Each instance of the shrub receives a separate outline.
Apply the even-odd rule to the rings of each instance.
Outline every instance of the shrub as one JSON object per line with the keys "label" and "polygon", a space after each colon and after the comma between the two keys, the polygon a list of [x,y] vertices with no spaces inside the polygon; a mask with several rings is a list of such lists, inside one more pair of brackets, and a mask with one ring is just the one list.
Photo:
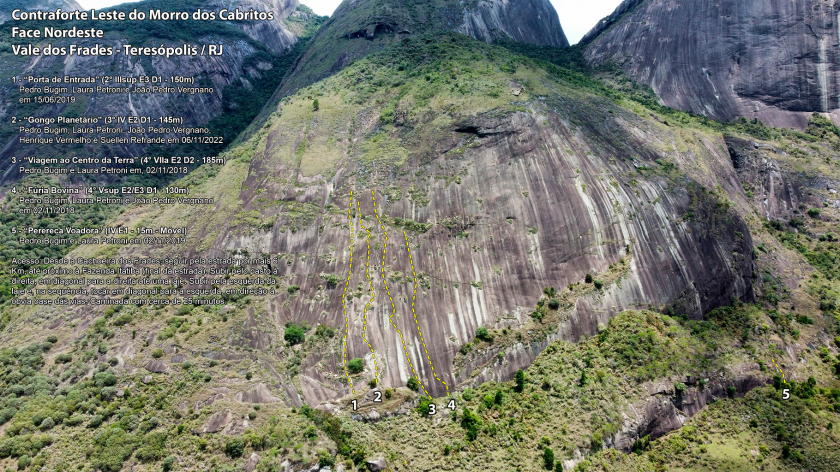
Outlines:
{"label": "shrub", "polygon": [[501,405],[503,401],[504,396],[503,392],[500,390],[495,393],[494,399],[494,403],[498,405]]}
{"label": "shrub", "polygon": [[363,371],[364,365],[363,359],[359,358],[354,358],[348,362],[348,369],[351,373],[355,374],[359,374]]}
{"label": "shrub", "polygon": [[58,340],[57,336],[53,335],[50,335],[46,337],[46,342],[53,344],[55,344]]}
{"label": "shrub", "polygon": [[133,321],[133,317],[129,314],[123,314],[114,320],[114,325],[119,326],[123,326],[128,324],[132,322]]}
{"label": "shrub", "polygon": [[484,397],[483,402],[484,406],[489,409],[493,406],[494,402],[494,396],[490,394],[488,394]]}
{"label": "shrub", "polygon": [[230,439],[225,443],[224,450],[225,454],[232,458],[237,458],[241,457],[244,451],[245,446],[244,441],[241,437],[235,437]]}
{"label": "shrub", "polygon": [[407,383],[407,387],[412,390],[415,391],[419,390],[420,385],[419,381],[415,377],[411,377]]}
{"label": "shrub", "polygon": [[55,363],[60,364],[66,364],[72,362],[73,358],[71,354],[67,353],[63,353],[65,354],[59,354],[55,359]]}
{"label": "shrub", "polygon": [[256,419],[257,415],[258,414],[254,411],[252,411],[248,413],[248,419],[252,421]]}
{"label": "shrub", "polygon": [[17,411],[13,408],[6,408],[2,410],[0,410],[0,424],[4,424],[13,418]]}
{"label": "shrub", "polygon": [[597,290],[601,290],[602,289],[604,284],[603,283],[601,280],[594,280],[594,285]]}
{"label": "shrub", "polygon": [[32,462],[32,460],[28,455],[24,455],[19,458],[17,466],[18,470],[23,470],[27,468]]}
{"label": "shrub", "polygon": [[91,418],[92,419],[88,422],[87,427],[93,429],[97,428],[103,424],[104,420],[104,416],[102,415],[96,415]]}
{"label": "shrub", "polygon": [[593,280],[593,276],[589,273],[588,272],[585,276],[585,282],[588,283],[592,283],[594,279]]}
{"label": "shrub", "polygon": [[385,391],[384,396],[385,394],[386,399],[390,399],[392,396],[392,389],[388,388]]}
{"label": "shrub", "polygon": [[304,327],[297,325],[293,323],[289,323],[286,327],[284,335],[284,339],[291,345],[294,345],[302,343],[305,341],[305,331]]}
{"label": "shrub", "polygon": [[376,378],[374,378],[370,380],[369,383],[368,383],[371,388],[375,388],[377,386],[377,382],[378,383]]}
{"label": "shrub", "polygon": [[466,431],[466,436],[468,441],[474,441],[477,437],[478,432],[481,425],[481,421],[469,408],[465,408],[463,414],[461,418],[461,425]]}
{"label": "shrub", "polygon": [[560,301],[555,298],[551,298],[548,303],[548,307],[552,310],[557,310],[560,306]]}
{"label": "shrub", "polygon": [[146,463],[155,461],[159,459],[162,451],[152,446],[145,446],[138,449],[135,453],[135,458],[141,462]]}
{"label": "shrub", "polygon": [[810,217],[815,219],[819,218],[821,213],[819,209],[815,208],[812,208],[807,211],[807,213]]}
{"label": "shrub", "polygon": [[516,372],[515,377],[516,390],[520,392],[522,392],[524,388],[525,380],[525,378],[524,371],[520,369]]}
{"label": "shrub", "polygon": [[163,357],[164,355],[164,351],[160,348],[155,348],[152,352],[151,354],[153,358],[158,359]]}
{"label": "shrub", "polygon": [[55,426],[55,422],[52,417],[47,417],[47,418],[43,420],[40,424],[39,428],[43,431],[45,431],[51,429]]}
{"label": "shrub", "polygon": [[333,338],[335,334],[335,330],[320,323],[316,328],[315,335],[324,338]]}
{"label": "shrub", "polygon": [[116,385],[118,380],[116,376],[112,373],[108,372],[100,372],[96,374],[95,373],[94,378],[95,384],[99,387],[107,387]]}
{"label": "shrub", "polygon": [[175,459],[174,456],[169,456],[164,459],[162,466],[162,472],[168,472],[172,471],[174,464]]}
{"label": "shrub", "polygon": [[554,453],[552,449],[547,446],[544,451],[543,456],[544,465],[547,470],[551,470],[554,468],[554,464],[555,460]]}
{"label": "shrub", "polygon": [[76,415],[70,417],[63,421],[64,425],[69,426],[71,427],[80,425],[84,420],[84,417],[80,415]]}
{"label": "shrub", "polygon": [[427,397],[421,398],[421,400],[416,410],[419,413],[424,416],[428,416],[432,405],[433,404],[432,400]]}
{"label": "shrub", "polygon": [[314,99],[312,104],[313,110],[314,111],[319,111],[319,103],[318,99]]}
{"label": "shrub", "polygon": [[335,464],[335,460],[333,456],[328,453],[330,452],[323,450],[318,450],[317,455],[319,463],[319,467],[324,468],[331,468]]}
{"label": "shrub", "polygon": [[736,387],[734,386],[731,386],[727,387],[727,393],[729,397],[734,397],[737,391]]}
{"label": "shrub", "polygon": [[477,329],[476,334],[476,338],[483,341],[490,342],[491,342],[493,338],[486,327],[481,326]]}
{"label": "shrub", "polygon": [[686,388],[687,388],[685,384],[680,382],[676,382],[674,386],[675,391],[677,395],[681,395],[685,392]]}

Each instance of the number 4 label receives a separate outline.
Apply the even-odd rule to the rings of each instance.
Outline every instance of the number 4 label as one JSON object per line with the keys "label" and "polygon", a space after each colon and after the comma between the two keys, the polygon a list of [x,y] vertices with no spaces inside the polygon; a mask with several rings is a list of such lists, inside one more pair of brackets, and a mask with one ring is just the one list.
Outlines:
{"label": "number 4 label", "polygon": [[453,411],[455,411],[456,407],[455,401],[456,400],[452,399],[448,402],[447,408],[448,408]]}

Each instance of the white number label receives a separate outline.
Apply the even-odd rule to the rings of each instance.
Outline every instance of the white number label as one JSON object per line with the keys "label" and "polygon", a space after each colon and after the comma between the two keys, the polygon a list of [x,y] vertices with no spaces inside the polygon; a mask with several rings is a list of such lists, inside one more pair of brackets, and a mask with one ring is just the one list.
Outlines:
{"label": "white number label", "polygon": [[382,395],[380,391],[375,391],[374,393],[375,397],[373,401],[375,402],[379,402],[383,401],[381,399]]}
{"label": "white number label", "polygon": [[456,407],[455,400],[453,399],[451,399],[446,407],[453,411],[455,411]]}
{"label": "white number label", "polygon": [[355,412],[357,409],[357,399],[356,401],[355,399],[351,401],[353,409]]}
{"label": "white number label", "polygon": [[782,390],[783,394],[782,398],[785,399],[785,400],[790,398],[790,394],[789,389],[784,389]]}
{"label": "white number label", "polygon": [[432,404],[429,404],[429,410],[428,414],[431,415],[435,415],[436,413],[436,406],[434,403],[430,403]]}

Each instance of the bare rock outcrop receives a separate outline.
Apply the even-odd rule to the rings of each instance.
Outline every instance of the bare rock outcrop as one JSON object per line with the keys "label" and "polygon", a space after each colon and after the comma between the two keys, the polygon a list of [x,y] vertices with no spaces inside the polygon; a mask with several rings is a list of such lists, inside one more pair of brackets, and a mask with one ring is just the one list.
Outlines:
{"label": "bare rock outcrop", "polygon": [[231,423],[234,419],[233,413],[228,409],[226,409],[215,413],[208,417],[203,427],[197,432],[202,433],[215,433],[221,431]]}
{"label": "bare rock outcrop", "polygon": [[146,364],[145,369],[150,372],[168,374],[170,371],[170,367],[166,362],[159,359],[153,359]]}
{"label": "bare rock outcrop", "polygon": [[651,440],[663,436],[671,431],[681,428],[687,420],[701,411],[706,405],[722,399],[742,397],[751,390],[767,383],[765,378],[750,373],[736,377],[712,379],[707,383],[696,380],[689,381],[685,391],[675,392],[673,383],[668,383],[665,388],[653,388],[649,398],[631,407],[631,416],[625,416],[625,422],[621,431],[612,438],[612,446],[622,451],[630,451],[634,442],[639,439],[649,435]]}
{"label": "bare rock outcrop", "polygon": [[677,2],[669,0],[627,0],[584,37],[586,59],[594,66],[615,62],[637,81],[651,86],[664,105],[726,121],[738,117],[758,118],[771,126],[804,127],[811,112],[829,112],[837,123],[840,115],[840,34],[837,27],[839,2],[832,0],[817,3],[806,0],[701,0]]}
{"label": "bare rock outcrop", "polygon": [[267,385],[261,383],[257,383],[245,391],[240,392],[235,395],[236,400],[243,403],[276,403],[282,401],[281,399],[273,396]]}

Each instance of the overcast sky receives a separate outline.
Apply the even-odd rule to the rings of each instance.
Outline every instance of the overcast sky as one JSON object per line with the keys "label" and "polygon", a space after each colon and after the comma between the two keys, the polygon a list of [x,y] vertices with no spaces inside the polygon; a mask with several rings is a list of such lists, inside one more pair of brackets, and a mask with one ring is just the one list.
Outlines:
{"label": "overcast sky", "polygon": [[[602,18],[608,15],[617,7],[621,0],[550,0],[558,13],[564,31],[571,44],[575,44]],[[303,0],[300,2],[312,8],[319,15],[331,15],[336,7],[340,4],[342,0]],[[86,9],[101,8],[125,2],[124,0],[76,0]]]}

